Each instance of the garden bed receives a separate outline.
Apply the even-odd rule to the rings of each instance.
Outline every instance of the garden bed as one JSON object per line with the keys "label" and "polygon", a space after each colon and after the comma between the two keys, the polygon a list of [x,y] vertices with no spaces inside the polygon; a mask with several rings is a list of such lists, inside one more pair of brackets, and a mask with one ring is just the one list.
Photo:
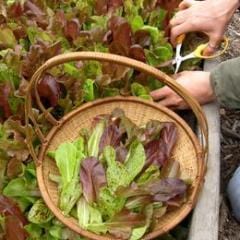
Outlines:
{"label": "garden bed", "polygon": [[[210,105],[203,108],[206,113],[209,120],[210,128],[210,142],[212,138],[212,141],[210,144],[210,149],[209,166],[206,180],[200,200],[194,212],[193,217],[190,234],[190,240],[210,239],[213,240],[217,239],[218,207],[219,198],[218,200],[219,182],[218,174],[219,172],[219,167],[216,162],[216,160],[219,160],[219,146],[218,142],[219,136],[219,129],[218,110],[216,105]],[[22,49],[27,49],[30,45],[34,45],[36,47],[28,57],[24,63],[23,68],[25,68],[24,75],[27,80],[23,79],[19,88],[18,94],[22,97],[24,96],[25,92],[26,85],[35,69],[29,68],[29,66],[35,65],[37,68],[37,64],[32,61],[40,56],[39,62],[38,64],[42,61],[41,57],[45,58],[48,53],[54,55],[59,51],[58,45],[53,45],[53,48],[49,49],[56,52],[49,52],[46,46],[42,42],[37,44],[35,39],[38,34],[39,29],[33,28],[28,29],[27,33],[24,30],[24,25],[20,26],[22,27],[14,29],[15,34],[26,34],[22,36],[19,36],[27,41],[19,41],[22,45]],[[171,233],[176,238],[171,238],[170,235],[158,239],[177,239],[186,240],[186,230],[189,225],[190,217]],[[75,27],[77,29],[68,32],[66,28],[64,33],[69,40],[70,43],[74,43],[76,31],[78,32],[79,25],[75,20],[70,22],[69,18],[68,24],[74,28]],[[196,122],[194,117],[189,111],[178,113],[188,122],[190,126],[194,129],[196,128]],[[12,166],[7,167],[8,180],[16,178],[19,174],[19,172],[10,171]],[[11,96],[12,104],[13,110],[17,111],[19,106],[21,106],[22,102],[14,102],[16,99],[14,95]],[[208,223],[212,222],[212,224],[208,224],[209,228],[206,228],[205,220],[203,223],[202,218],[203,210],[204,210],[209,219]],[[45,20],[39,12],[36,12],[40,15],[31,21],[40,21],[44,29]],[[14,167],[15,166],[17,171],[22,171],[21,166],[22,163],[11,161]],[[40,31],[42,38],[52,41],[51,35],[46,35],[45,31]],[[10,49],[15,43],[14,37],[10,33],[11,41],[6,44]],[[64,19],[60,12],[58,18],[58,24],[65,24],[66,19]],[[76,73],[72,65],[67,65],[65,69],[73,74]],[[24,150],[19,157],[24,159],[26,166],[28,162],[29,164],[30,159],[25,158],[24,154]],[[83,100],[76,93],[76,89],[70,93],[80,99],[75,99],[77,104],[79,100]],[[79,42],[75,43],[76,50],[80,50],[79,45],[83,39],[79,39],[78,38]],[[11,14],[22,14],[19,7]],[[8,118],[10,109],[5,108],[5,112]],[[153,64],[156,59],[152,58],[149,54],[149,59]],[[96,19],[95,18],[96,22],[91,24],[100,24],[98,21],[101,19]],[[28,174],[32,174],[33,169],[28,169]],[[10,30],[7,27],[7,31],[5,28],[5,34],[8,34]],[[64,102],[65,106],[68,107],[69,102]],[[169,51],[167,44],[164,51]],[[64,44],[68,44],[67,40],[62,44],[66,47]],[[61,28],[56,28],[55,30],[56,32]],[[57,115],[59,109],[55,109]],[[55,101],[54,97],[49,100]],[[198,238],[201,236],[205,236],[205,238]],[[15,192],[15,197],[19,197]],[[206,204],[208,204],[208,208],[205,208]],[[31,9],[32,5],[27,6]],[[25,129],[20,128],[21,132]],[[111,50],[120,50],[114,48]],[[79,87],[77,84],[73,87]],[[13,132],[14,137],[16,133],[17,132]],[[13,164],[19,164],[17,167]],[[180,232],[182,233],[182,237],[180,237]],[[15,66],[18,71],[18,67],[20,66]],[[6,52],[2,52],[3,56]],[[22,138],[22,142],[24,142],[24,138]],[[0,178],[1,176],[1,168],[0,170]],[[13,59],[17,62],[18,59]],[[211,144],[212,142],[216,143],[217,144]],[[96,48],[100,46],[97,44]],[[97,50],[95,49],[88,49],[91,50]],[[14,24],[10,25],[14,27]],[[87,30],[88,26],[85,26]],[[106,39],[110,41],[112,39]],[[14,49],[17,51],[20,49]],[[21,58],[21,64],[23,62]],[[7,91],[11,91],[8,88]],[[17,137],[21,137],[18,134]],[[16,154],[15,152],[10,154]],[[214,184],[215,188],[212,188]],[[212,201],[213,197],[215,201]],[[30,208],[31,203],[28,207]],[[30,17],[33,15],[28,15]],[[26,46],[27,43],[29,46]],[[201,234],[198,232],[201,231]],[[24,36],[27,34],[28,36]],[[209,201],[211,200],[211,204]],[[152,19],[156,20],[155,18]],[[0,133],[1,136],[1,130]]]}

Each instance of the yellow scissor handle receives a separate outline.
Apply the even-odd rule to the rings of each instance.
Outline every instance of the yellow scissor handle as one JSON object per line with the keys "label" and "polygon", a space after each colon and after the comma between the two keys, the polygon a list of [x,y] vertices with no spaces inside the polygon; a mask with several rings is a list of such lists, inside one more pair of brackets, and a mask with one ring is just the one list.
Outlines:
{"label": "yellow scissor handle", "polygon": [[204,56],[203,54],[204,48],[205,50],[208,45],[209,44],[202,44],[197,47],[194,52],[194,54],[197,58],[206,59],[211,59],[216,58],[223,54],[228,48],[229,44],[229,40],[225,35],[222,41],[223,45],[224,43],[223,49],[219,52],[218,52],[215,54],[208,56]]}
{"label": "yellow scissor handle", "polygon": [[176,40],[176,44],[182,44],[186,37],[186,34],[182,34],[178,36]]}

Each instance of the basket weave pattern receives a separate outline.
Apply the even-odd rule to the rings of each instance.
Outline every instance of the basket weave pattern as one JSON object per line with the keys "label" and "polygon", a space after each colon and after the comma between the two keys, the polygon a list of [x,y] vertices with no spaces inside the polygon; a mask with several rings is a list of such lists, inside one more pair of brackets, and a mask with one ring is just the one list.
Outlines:
{"label": "basket weave pattern", "polygon": [[[180,117],[170,110],[159,105],[132,97],[128,98],[120,97],[114,97],[87,103],[63,117],[60,121],[56,121],[52,116],[48,114],[44,108],[42,109],[45,113],[46,117],[53,123],[57,123],[45,138],[42,133],[43,142],[39,156],[36,156],[31,145],[32,154],[37,163],[37,174],[39,187],[43,197],[47,205],[53,212],[57,218],[74,231],[91,239],[107,240],[114,239],[112,236],[100,236],[80,228],[76,220],[72,218],[64,217],[58,207],[58,192],[57,185],[49,179],[49,173],[59,175],[58,170],[54,161],[46,156],[47,151],[55,150],[62,142],[72,141],[78,137],[80,129],[84,127],[89,128],[92,120],[96,115],[103,114],[108,114],[114,109],[118,107],[124,110],[127,117],[128,117],[139,126],[142,125],[151,119],[154,120],[175,122],[178,128],[179,137],[172,157],[180,163],[181,178],[185,179],[189,179],[193,182],[188,194],[187,202],[181,207],[164,215],[154,229],[149,233],[145,235],[143,239],[152,239],[168,231],[178,224],[193,208],[202,185],[205,167],[204,164],[204,150],[195,135],[190,128]],[[204,115],[194,99],[176,84],[176,89],[180,91],[182,95],[186,95],[186,99],[192,106],[204,134],[203,136],[207,137],[207,127]],[[56,57],[55,61],[51,60],[43,66],[33,78],[31,88],[40,79],[41,75],[47,67],[56,65],[73,59],[72,55],[71,57],[61,56]],[[130,59],[119,57],[121,59],[131,62],[131,66],[139,64],[138,69],[143,65],[145,69],[149,69],[149,74],[154,69],[146,65]],[[32,120],[31,103],[30,96],[28,96],[26,106],[27,121]],[[84,53],[78,53],[79,59],[85,54],[93,58],[100,55],[113,60],[112,56],[108,54]],[[164,74],[158,70],[158,78],[165,79],[167,83],[173,84],[175,88],[175,83]],[[118,59],[115,55],[113,59]]]}

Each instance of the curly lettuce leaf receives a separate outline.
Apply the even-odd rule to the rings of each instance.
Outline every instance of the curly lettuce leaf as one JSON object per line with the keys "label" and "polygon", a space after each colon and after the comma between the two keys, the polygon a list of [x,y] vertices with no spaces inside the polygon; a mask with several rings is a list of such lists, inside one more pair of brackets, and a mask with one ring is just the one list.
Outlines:
{"label": "curly lettuce leaf", "polygon": [[53,218],[53,214],[52,213],[47,207],[43,201],[44,200],[40,199],[36,201],[31,208],[28,214],[28,218],[29,222],[36,224],[43,224],[48,222]]}
{"label": "curly lettuce leaf", "polygon": [[131,86],[131,92],[133,96],[137,96],[143,99],[150,100],[152,100],[152,97],[151,97],[148,89],[142,85],[136,82],[134,83],[132,83]]}
{"label": "curly lettuce leaf", "polygon": [[98,208],[101,212],[104,218],[107,219],[112,218],[117,213],[121,211],[125,204],[126,199],[121,197],[119,197],[112,193],[110,188],[106,187],[105,187],[101,189],[99,195]]}
{"label": "curly lettuce leaf", "polygon": [[167,14],[166,10],[165,10],[161,8],[157,8],[152,11],[151,12],[148,20],[148,24],[151,26],[156,27],[159,29],[163,29],[164,26],[163,26],[165,18],[166,18],[166,14]]}
{"label": "curly lettuce leaf", "polygon": [[30,223],[28,224],[24,227],[26,231],[27,231],[30,238],[35,239],[39,238],[42,235],[43,231],[43,230],[38,224]]}
{"label": "curly lettuce leaf", "polygon": [[120,90],[117,88],[110,88],[104,87],[106,88],[103,88],[102,92],[102,96],[105,97],[112,97],[120,95]]}
{"label": "curly lettuce leaf", "polygon": [[5,83],[7,82],[12,84],[12,86],[13,86],[17,89],[19,86],[20,82],[20,78],[17,72],[13,69],[4,63],[0,63],[0,83]]}
{"label": "curly lettuce leaf", "polygon": [[107,164],[107,170],[106,172],[108,185],[112,192],[115,192],[119,186],[127,186],[131,183],[130,182],[129,174],[125,166],[121,163],[116,161],[116,153],[113,147],[109,146],[104,147],[103,156]]}
{"label": "curly lettuce leaf", "polygon": [[160,46],[152,50],[145,50],[146,54],[146,56],[148,64],[152,65],[153,66],[157,66],[162,63],[166,61],[171,59],[173,56],[173,51],[167,46]]}
{"label": "curly lettuce leaf", "polygon": [[82,193],[81,184],[80,186],[79,181],[77,178],[68,183],[62,187],[60,195],[60,201],[59,205],[61,210],[62,210],[65,215],[68,215],[78,200]]}
{"label": "curly lettuce leaf", "polygon": [[37,188],[36,181],[34,181],[31,185],[24,177],[20,177],[12,180],[7,184],[3,190],[3,194],[6,196],[17,198],[18,197],[22,197],[30,201],[30,202],[34,202],[36,197],[40,197],[40,193],[38,189]]}
{"label": "curly lettuce leaf", "polygon": [[95,86],[95,82],[91,79],[87,79],[84,81],[83,88],[83,97],[86,102],[93,101],[95,98],[95,92],[94,90]]}

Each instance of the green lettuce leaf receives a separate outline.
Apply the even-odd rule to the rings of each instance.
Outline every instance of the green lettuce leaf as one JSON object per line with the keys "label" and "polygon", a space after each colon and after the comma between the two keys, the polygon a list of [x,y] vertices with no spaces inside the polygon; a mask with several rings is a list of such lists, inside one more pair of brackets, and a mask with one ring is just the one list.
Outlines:
{"label": "green lettuce leaf", "polygon": [[113,217],[115,215],[122,210],[125,204],[126,199],[121,197],[117,196],[111,192],[111,189],[107,187],[105,187],[101,189],[99,195],[98,208],[101,212],[104,218],[105,219],[109,219]]}
{"label": "green lettuce leaf", "polygon": [[28,219],[31,223],[38,224],[43,224],[48,222],[53,218],[53,214],[52,213],[47,207],[43,201],[42,199],[38,199],[33,205],[28,214]]}
{"label": "green lettuce leaf", "polygon": [[80,14],[83,16],[89,17],[93,15],[94,6],[94,2],[96,1],[92,0],[74,0],[75,4],[76,2],[76,7]]}
{"label": "green lettuce leaf", "polygon": [[97,61],[89,61],[85,63],[84,64],[83,68],[84,78],[95,79],[96,77],[101,75],[102,73],[102,67],[101,63],[100,63]]}
{"label": "green lettuce leaf", "polygon": [[43,229],[38,224],[30,223],[24,227],[27,232],[28,232],[30,239],[36,239],[40,238],[43,232]]}
{"label": "green lettuce leaf", "polygon": [[172,49],[169,48],[169,46],[160,46],[156,48],[153,51],[149,50],[145,50],[148,64],[153,65],[151,66],[156,66],[166,61],[171,59],[173,57],[173,53]]}
{"label": "green lettuce leaf", "polygon": [[61,184],[60,203],[60,207],[64,214],[67,216],[81,195],[82,191],[79,181],[79,173],[81,160],[84,158],[84,153],[80,151],[84,150],[79,147],[79,142],[75,143],[78,146],[78,149],[74,144],[74,143],[70,143],[66,142],[61,144],[56,151],[56,163],[60,172],[61,178]]}
{"label": "green lettuce leaf", "polygon": [[89,205],[86,200],[82,197],[78,202],[77,207],[77,211],[79,224],[83,229],[90,230],[98,234],[101,233],[106,233],[107,229],[104,226],[104,225],[101,213],[98,209],[94,207]]}
{"label": "green lettuce leaf", "polygon": [[18,74],[15,70],[11,69],[10,67],[3,63],[0,63],[0,83],[5,83],[7,82],[12,84],[12,86],[13,86],[17,89],[19,87],[20,81],[21,80]]}
{"label": "green lettuce leaf", "polygon": [[151,182],[151,181],[156,180],[160,178],[160,172],[159,167],[155,165],[152,165],[146,169],[142,175],[141,174],[137,180],[137,183],[140,184],[145,184]]}
{"label": "green lettuce leaf", "polygon": [[60,195],[60,208],[66,216],[67,215],[68,215],[74,206],[81,195],[82,193],[81,185],[79,184],[79,180],[76,178],[62,187]]}
{"label": "green lettuce leaf", "polygon": [[142,85],[138,83],[135,82],[131,84],[131,92],[133,96],[135,96],[148,95],[149,93],[149,91]]}
{"label": "green lettuce leaf", "polygon": [[161,36],[161,35],[158,28],[156,27],[151,26],[147,25],[145,25],[140,29],[148,32],[149,32],[153,44],[158,44],[160,42]]}
{"label": "green lettuce leaf", "polygon": [[78,158],[82,159],[86,157],[86,150],[85,141],[83,137],[80,137],[76,139],[73,143],[74,145],[77,149],[77,158]]}
{"label": "green lettuce leaf", "polygon": [[23,177],[19,178],[16,178],[10,181],[3,190],[3,194],[6,196],[13,197],[23,197],[32,202],[33,201],[34,203],[34,198],[36,197],[40,197],[40,193],[36,186],[36,182],[30,185]]}
{"label": "green lettuce leaf", "polygon": [[165,10],[161,8],[157,8],[155,9],[151,12],[148,20],[148,24],[153,27],[155,27],[159,29],[163,29],[163,23],[167,13],[166,10]]}
{"label": "green lettuce leaf", "polygon": [[1,157],[0,155],[0,192],[1,194],[4,184],[4,183],[6,179],[5,174],[7,166],[7,160],[2,158]]}
{"label": "green lettuce leaf", "polygon": [[87,228],[89,222],[90,216],[89,205],[85,199],[84,197],[81,197],[77,204],[77,213],[79,225],[84,229],[88,229]]}
{"label": "green lettuce leaf", "polygon": [[96,157],[97,159],[99,152],[99,145],[101,137],[104,131],[104,127],[105,127],[104,121],[100,121],[94,129],[92,133],[89,138],[87,145],[88,149],[88,156],[91,157]]}
{"label": "green lettuce leaf", "polygon": [[8,102],[11,110],[13,114],[17,114],[21,106],[23,106],[24,102],[22,98],[17,97],[13,96],[9,96],[8,98]]}
{"label": "green lettuce leaf", "polygon": [[0,33],[1,31],[0,38],[0,45],[3,46],[5,47],[3,48],[13,48],[17,45],[17,41],[14,35],[12,30],[10,28],[4,27],[6,28],[0,28]]}
{"label": "green lettuce leaf", "polygon": [[97,28],[103,28],[105,31],[107,28],[107,22],[109,18],[110,17],[102,15],[100,16],[93,16],[90,18],[93,22],[92,24],[91,22],[90,29]]}
{"label": "green lettuce leaf", "polygon": [[83,88],[83,97],[86,102],[93,101],[95,98],[95,90],[94,92],[95,85],[94,87],[95,83],[92,79],[87,79],[84,81]]}
{"label": "green lettuce leaf", "polygon": [[147,80],[148,84],[147,84],[149,88],[150,91],[152,91],[163,87],[164,85],[163,83],[153,77],[149,76]]}
{"label": "green lettuce leaf", "polygon": [[66,73],[70,76],[75,78],[79,78],[81,74],[80,75],[80,70],[72,63],[66,63],[62,66],[64,66],[64,72]]}
{"label": "green lettuce leaf", "polygon": [[27,32],[28,38],[31,44],[37,43],[36,42],[37,40],[41,40],[45,42],[49,42],[52,43],[52,36],[45,31],[44,31],[41,29],[35,26],[31,26],[27,28]]}
{"label": "green lettuce leaf", "polygon": [[63,184],[64,185],[71,182],[73,178],[75,178],[79,171],[80,163],[79,159],[77,157],[77,149],[74,144],[73,144],[69,142],[65,142],[67,143],[63,143],[57,148],[56,153],[56,163],[61,175]]}
{"label": "green lettuce leaf", "polygon": [[135,32],[141,29],[142,27],[143,29],[144,23],[144,22],[141,16],[139,15],[136,16],[132,18],[130,22],[131,26],[132,29],[134,33]]}
{"label": "green lettuce leaf", "polygon": [[133,229],[132,234],[130,240],[137,240],[141,239],[149,227],[150,227],[153,214],[153,205],[151,204],[149,206],[148,204],[144,210],[144,211],[146,218],[146,222],[145,226],[144,226],[137,228]]}
{"label": "green lettuce leaf", "polygon": [[107,163],[107,170],[106,172],[108,185],[112,192],[114,192],[116,191],[118,187],[123,186],[125,187],[129,185],[131,181],[130,180],[129,173],[126,168],[122,163],[116,161],[116,153],[113,147],[109,146],[106,146],[103,151],[103,157],[104,159]]}
{"label": "green lettuce leaf", "polygon": [[145,163],[146,158],[145,151],[143,145],[139,141],[135,140],[130,146],[129,152],[126,159],[125,164],[126,169],[128,173],[129,182],[130,184],[141,171],[142,170]]}
{"label": "green lettuce leaf", "polygon": [[63,228],[61,226],[57,226],[56,225],[52,226],[49,230],[49,234],[53,237],[57,239],[63,240],[62,239]]}
{"label": "green lettuce leaf", "polygon": [[102,96],[105,97],[111,97],[120,95],[120,90],[117,88],[104,88],[102,91]]}

